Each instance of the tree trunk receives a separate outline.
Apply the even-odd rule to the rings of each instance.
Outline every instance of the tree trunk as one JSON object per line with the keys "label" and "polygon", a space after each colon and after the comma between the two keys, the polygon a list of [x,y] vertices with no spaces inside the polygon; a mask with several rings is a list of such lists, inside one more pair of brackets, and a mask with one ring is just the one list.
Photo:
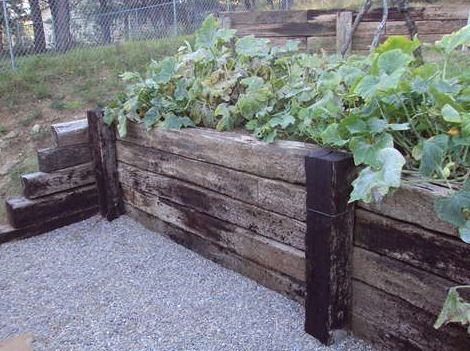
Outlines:
{"label": "tree trunk", "polygon": [[102,29],[103,41],[103,43],[107,44],[111,43],[111,27],[110,18],[107,14],[109,11],[108,4],[108,0],[99,0],[100,8],[99,20],[98,21]]}
{"label": "tree trunk", "polygon": [[29,0],[29,4],[31,13],[31,17],[33,25],[34,37],[34,49],[35,53],[40,53],[46,51],[46,41],[43,22],[41,14],[41,9],[39,4],[39,0]]}
{"label": "tree trunk", "polygon": [[69,0],[48,0],[54,24],[54,29],[56,45],[56,50],[63,52],[68,50],[72,45],[72,38],[70,28],[70,9]]}

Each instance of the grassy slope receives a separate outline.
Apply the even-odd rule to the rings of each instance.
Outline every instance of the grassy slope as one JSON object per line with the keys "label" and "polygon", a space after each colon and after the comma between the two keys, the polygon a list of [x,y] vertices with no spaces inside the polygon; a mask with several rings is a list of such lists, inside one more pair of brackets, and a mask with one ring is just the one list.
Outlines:
{"label": "grassy slope", "polygon": [[[49,124],[84,117],[84,109],[103,106],[124,86],[118,75],[126,70],[142,71],[151,60],[174,53],[185,40],[191,40],[190,36],[167,40],[129,42],[113,46],[74,50],[63,55],[44,55],[23,58],[18,61],[19,71],[2,71],[0,76],[0,224],[4,219],[4,201],[8,196],[19,194],[21,190],[19,178],[21,174],[38,170],[35,149],[49,145]],[[36,125],[40,126],[39,130],[32,128]]]}

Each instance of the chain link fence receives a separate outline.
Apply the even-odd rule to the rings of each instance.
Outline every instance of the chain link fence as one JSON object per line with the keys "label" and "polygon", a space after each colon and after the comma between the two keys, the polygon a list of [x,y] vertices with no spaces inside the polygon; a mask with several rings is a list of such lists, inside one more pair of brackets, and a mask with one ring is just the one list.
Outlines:
{"label": "chain link fence", "polygon": [[289,0],[91,0],[0,0],[0,71],[20,67],[22,59],[41,54],[62,53],[81,48],[98,49],[105,45],[111,45],[129,41],[165,39],[170,40],[176,36],[193,33],[208,14],[226,11],[277,10],[289,10]]}

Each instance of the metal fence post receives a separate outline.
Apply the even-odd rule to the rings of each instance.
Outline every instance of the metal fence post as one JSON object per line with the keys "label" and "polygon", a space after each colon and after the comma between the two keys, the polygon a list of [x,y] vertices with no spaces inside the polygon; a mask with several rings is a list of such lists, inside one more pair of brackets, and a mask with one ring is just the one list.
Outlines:
{"label": "metal fence post", "polygon": [[173,0],[173,22],[174,30],[174,34],[176,37],[178,33],[177,26],[177,15],[176,0]]}
{"label": "metal fence post", "polygon": [[2,2],[4,18],[5,27],[7,38],[8,43],[9,45],[9,49],[11,61],[11,65],[13,70],[16,70],[16,63],[14,51],[13,47],[13,43],[11,33],[8,11],[7,7],[6,0],[1,0]]}

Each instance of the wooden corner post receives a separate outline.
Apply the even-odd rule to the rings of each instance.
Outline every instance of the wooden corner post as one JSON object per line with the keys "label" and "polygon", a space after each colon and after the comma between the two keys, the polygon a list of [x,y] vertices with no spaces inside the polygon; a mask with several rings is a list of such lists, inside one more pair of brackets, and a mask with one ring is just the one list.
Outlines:
{"label": "wooden corner post", "polygon": [[94,165],[98,193],[99,209],[102,216],[110,221],[117,218],[124,212],[120,188],[117,168],[116,143],[115,129],[105,124],[103,118],[103,112],[99,110],[91,110],[87,112],[90,147]]}
{"label": "wooden corner post", "polygon": [[307,186],[307,222],[306,245],[306,275],[307,288],[305,305],[306,309],[305,331],[327,345],[331,345],[348,334],[348,330],[351,302],[351,257],[354,220],[354,206],[348,203],[351,187],[351,179],[354,174],[354,163],[350,154],[325,149],[321,149],[306,156],[305,162]]}

